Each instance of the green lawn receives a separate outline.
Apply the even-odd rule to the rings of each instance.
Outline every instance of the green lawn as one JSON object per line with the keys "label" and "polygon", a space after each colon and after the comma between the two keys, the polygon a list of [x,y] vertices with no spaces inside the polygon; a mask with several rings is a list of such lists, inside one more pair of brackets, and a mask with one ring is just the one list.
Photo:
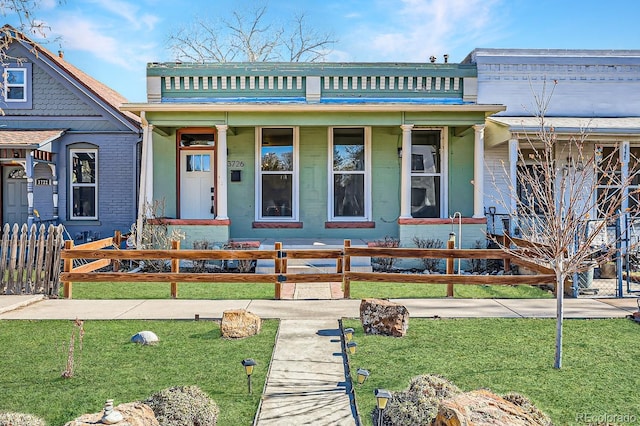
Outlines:
{"label": "green lawn", "polygon": [[[0,321],[0,356],[2,360],[0,374],[0,411],[14,411],[31,413],[43,418],[52,426],[58,426],[84,413],[101,411],[106,399],[114,399],[115,404],[143,399],[164,388],[183,385],[198,385],[217,402],[221,410],[219,425],[250,425],[256,412],[271,356],[278,324],[277,321],[264,321],[261,334],[246,339],[234,341],[221,339],[218,323],[208,321],[86,321],[82,352],[77,347],[75,359],[76,367],[75,377],[68,379],[60,378],[67,361],[67,349],[74,324],[69,321]],[[131,336],[142,330],[152,330],[160,337],[160,344],[153,346],[142,346],[128,342]],[[244,358],[254,358],[258,364],[253,376],[253,395],[248,396],[246,376],[240,361]]]}
{"label": "green lawn", "polygon": [[[373,298],[441,298],[446,297],[446,285],[434,284],[392,283],[362,282],[351,282],[351,295],[352,299]],[[454,285],[454,297],[463,298],[554,298],[551,293],[534,286],[520,285],[519,286],[489,285],[461,285]]]}
{"label": "green lawn", "polygon": [[[170,299],[170,283],[83,283],[73,283],[73,299]],[[237,299],[274,299],[274,284],[268,283],[179,283],[178,288],[178,298],[183,299],[216,299],[220,300]],[[351,298],[358,299],[374,297],[379,298],[439,298],[446,297],[446,285],[395,283],[361,282],[351,282]],[[503,286],[455,285],[454,290],[455,297],[466,298],[549,298],[553,297],[551,293],[532,286]]]}
{"label": "green lawn", "polygon": [[[116,283],[112,282],[96,283],[72,283],[73,299],[171,299],[170,283]],[[265,283],[178,283],[178,299],[216,299],[220,300],[237,299],[273,299],[275,292],[275,284]],[[62,296],[62,287],[59,292]]]}
{"label": "green lawn", "polygon": [[350,357],[352,375],[360,367],[368,369],[371,375],[363,385],[355,385],[358,406],[364,425],[371,425],[371,411],[375,407],[374,388],[384,388],[395,391],[405,389],[412,377],[422,374],[437,374],[445,377],[465,391],[487,387],[497,393],[518,392],[527,396],[553,419],[555,425],[587,425],[575,419],[582,414],[596,416],[605,414],[635,416],[635,422],[640,422],[640,399],[636,396],[640,384],[640,325],[626,319],[606,320],[565,320],[563,369],[553,369],[555,337],[555,320],[541,319],[475,319],[441,320],[411,319],[407,336],[400,338],[363,335],[362,328],[357,320],[345,320],[344,327],[354,327],[358,352]]}

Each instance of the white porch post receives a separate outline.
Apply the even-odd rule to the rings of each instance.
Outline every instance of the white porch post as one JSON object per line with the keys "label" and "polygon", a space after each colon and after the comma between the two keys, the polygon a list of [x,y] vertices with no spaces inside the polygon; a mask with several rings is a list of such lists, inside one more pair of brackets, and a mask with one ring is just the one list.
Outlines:
{"label": "white porch post", "polygon": [[[627,224],[629,217],[628,206],[629,208],[629,188],[627,188],[625,196],[621,200],[621,215],[620,219],[622,247],[622,254],[626,254],[630,242],[629,237],[632,237],[626,233],[628,229]],[[620,152],[621,172],[621,182],[626,183],[629,177],[630,153],[630,141],[622,141]]]}
{"label": "white porch post", "polygon": [[34,169],[33,154],[33,150],[26,150],[26,162],[25,166],[27,185],[27,191],[28,213],[27,223],[29,227],[33,224],[34,218],[34,196],[33,192],[34,188],[33,169]]}
{"label": "white porch post", "polygon": [[143,131],[141,160],[140,183],[138,205],[138,214],[136,224],[136,248],[141,248],[142,240],[142,234],[143,220],[146,215],[146,204],[151,202],[153,194],[153,155],[151,146],[153,126],[146,122],[144,110],[141,116],[143,124]]}
{"label": "white porch post", "polygon": [[401,195],[400,218],[411,218],[411,155],[412,135],[411,133],[414,126],[404,124],[401,125],[402,133],[402,150],[401,173],[401,186],[400,191]]}
{"label": "white porch post", "polygon": [[216,220],[228,220],[228,212],[227,208],[228,204],[227,185],[227,135],[228,125],[216,125],[217,133],[216,149],[217,159],[215,183],[217,196],[216,205]]}
{"label": "white porch post", "polygon": [[485,217],[484,210],[484,202],[483,200],[484,192],[484,134],[485,125],[473,125],[475,138],[474,149],[474,203],[473,218],[480,218]]}
{"label": "white porch post", "polygon": [[509,203],[510,227],[509,231],[512,235],[516,225],[514,221],[517,215],[517,195],[516,191],[517,185],[517,165],[519,156],[519,152],[518,150],[519,144],[517,139],[510,139],[509,142],[509,184],[510,186]]}
{"label": "white porch post", "polygon": [[53,187],[52,189],[53,215],[53,219],[57,225],[59,217],[59,206],[58,208],[59,198],[58,192],[59,190],[58,185],[59,185],[57,173],[57,168],[55,164],[48,164],[51,170],[52,176],[52,183]]}

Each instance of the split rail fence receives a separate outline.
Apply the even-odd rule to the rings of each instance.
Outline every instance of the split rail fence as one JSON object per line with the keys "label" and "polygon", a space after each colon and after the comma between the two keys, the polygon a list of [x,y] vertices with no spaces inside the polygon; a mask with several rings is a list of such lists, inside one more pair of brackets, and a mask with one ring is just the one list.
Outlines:
{"label": "split rail fence", "polygon": [[25,223],[21,226],[5,224],[2,230],[2,238],[0,244],[0,294],[14,295],[21,294],[43,294],[57,297],[59,289],[60,256],[64,241],[63,236],[64,229],[62,225],[45,227],[42,223],[38,229],[34,223],[30,228]]}
{"label": "split rail fence", "polygon": [[[366,281],[396,283],[447,284],[447,296],[453,297],[455,285],[555,285],[555,276],[552,270],[536,264],[520,260],[498,249],[454,249],[451,242],[446,249],[393,248],[377,247],[351,247],[350,240],[344,240],[344,248],[330,249],[283,249],[282,243],[276,242],[273,250],[180,250],[179,242],[173,242],[172,250],[105,250],[106,247],[120,247],[118,236],[76,246],[68,240],[60,256],[64,261],[64,270],[60,277],[63,284],[63,294],[65,298],[72,298],[73,282],[153,282],[170,283],[172,298],[178,298],[178,283],[208,283],[212,282],[235,283],[274,283],[275,300],[281,298],[282,282],[309,283],[343,282],[344,298],[350,298],[350,285],[352,281]],[[422,274],[362,272],[351,271],[351,260],[353,256],[374,257],[405,258],[415,259],[424,258],[446,259],[447,268],[445,274]],[[274,260],[274,273],[200,273],[180,271],[180,260],[197,261],[226,260]],[[505,270],[510,270],[510,264],[515,263],[526,266],[538,275],[456,275],[453,267],[455,259],[496,259],[504,261]],[[287,268],[288,261],[294,259],[316,260],[321,259],[336,260],[336,272],[320,273],[288,273]],[[170,260],[171,272],[120,272],[118,268],[119,262],[130,260],[137,261],[160,260]],[[74,259],[96,259],[78,267],[74,267]],[[95,272],[111,264],[112,272]]]}

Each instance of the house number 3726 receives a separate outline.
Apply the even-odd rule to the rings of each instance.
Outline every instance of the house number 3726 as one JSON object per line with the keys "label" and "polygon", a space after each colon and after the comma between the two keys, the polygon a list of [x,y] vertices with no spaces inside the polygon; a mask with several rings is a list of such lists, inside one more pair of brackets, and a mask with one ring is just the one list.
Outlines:
{"label": "house number 3726", "polygon": [[244,161],[234,160],[228,160],[227,165],[229,167],[239,168],[243,168],[245,166]]}

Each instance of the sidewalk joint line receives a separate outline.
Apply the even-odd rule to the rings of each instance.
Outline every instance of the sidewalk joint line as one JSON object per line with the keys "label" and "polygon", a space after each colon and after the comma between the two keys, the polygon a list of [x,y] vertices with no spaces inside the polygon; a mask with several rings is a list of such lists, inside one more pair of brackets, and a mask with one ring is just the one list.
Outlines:
{"label": "sidewalk joint line", "polygon": [[520,318],[524,318],[526,317],[515,310],[507,306],[499,301],[499,299],[492,299],[493,301],[519,316]]}

